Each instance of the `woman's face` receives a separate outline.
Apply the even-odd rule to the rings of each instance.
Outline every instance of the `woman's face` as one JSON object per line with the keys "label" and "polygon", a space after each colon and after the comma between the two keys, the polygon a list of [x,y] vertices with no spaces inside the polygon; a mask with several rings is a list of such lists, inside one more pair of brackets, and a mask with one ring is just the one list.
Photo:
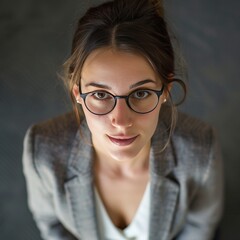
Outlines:
{"label": "woman's face", "polygon": [[[92,142],[98,157],[106,159],[112,159],[118,161],[130,161],[149,154],[151,138],[157,126],[160,108],[165,96],[162,95],[157,106],[152,112],[145,114],[140,114],[133,111],[127,106],[125,99],[118,99],[115,108],[109,113],[105,115],[95,115],[87,110],[83,100],[79,95],[78,87],[74,85],[73,92],[76,98],[82,105],[87,122],[92,135]],[[138,89],[147,89],[160,90],[162,86],[160,80],[156,75],[149,63],[142,57],[138,55],[110,49],[98,49],[91,53],[86,60],[82,69],[81,86],[82,93],[86,93],[98,90],[100,91],[104,90],[114,95],[127,95],[131,92]]]}

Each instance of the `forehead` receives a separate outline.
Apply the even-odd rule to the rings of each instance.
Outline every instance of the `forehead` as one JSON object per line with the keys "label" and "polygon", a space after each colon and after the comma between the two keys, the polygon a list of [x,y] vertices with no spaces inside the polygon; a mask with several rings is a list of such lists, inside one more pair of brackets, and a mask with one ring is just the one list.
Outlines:
{"label": "forehead", "polygon": [[94,51],[88,56],[83,66],[82,71],[82,78],[86,79],[91,78],[98,78],[89,80],[103,80],[113,79],[121,81],[125,79],[129,81],[134,80],[144,80],[141,78],[157,79],[156,74],[148,60],[139,54],[130,52],[121,51],[110,48],[102,48]]}

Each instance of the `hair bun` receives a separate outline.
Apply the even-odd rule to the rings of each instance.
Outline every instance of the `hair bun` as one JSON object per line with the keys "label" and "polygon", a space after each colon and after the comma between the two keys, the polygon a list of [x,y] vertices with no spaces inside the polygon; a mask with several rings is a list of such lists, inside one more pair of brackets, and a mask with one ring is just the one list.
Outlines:
{"label": "hair bun", "polygon": [[163,0],[149,0],[150,2],[155,8],[157,12],[160,17],[164,17],[164,7]]}

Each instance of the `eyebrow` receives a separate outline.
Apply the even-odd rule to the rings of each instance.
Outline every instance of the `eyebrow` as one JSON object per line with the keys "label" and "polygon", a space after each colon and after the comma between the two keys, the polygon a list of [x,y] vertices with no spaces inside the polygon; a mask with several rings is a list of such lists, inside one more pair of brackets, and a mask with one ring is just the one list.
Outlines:
{"label": "eyebrow", "polygon": [[[150,79],[146,79],[144,80],[143,80],[129,86],[131,87],[128,88],[132,89],[148,83],[152,83],[156,84],[156,81]],[[93,82],[89,82],[91,83],[88,83],[84,86],[86,87],[91,86],[105,89],[110,90],[111,90],[111,87],[108,86],[104,84]]]}
{"label": "eyebrow", "polygon": [[89,82],[91,83],[88,83],[84,86],[86,87],[91,86],[95,87],[100,88],[111,90],[112,89],[108,86],[104,84],[93,82]]}
{"label": "eyebrow", "polygon": [[130,86],[130,89],[136,88],[137,87],[148,83],[152,83],[156,84],[156,81],[150,79],[146,79],[141,81],[140,81]]}

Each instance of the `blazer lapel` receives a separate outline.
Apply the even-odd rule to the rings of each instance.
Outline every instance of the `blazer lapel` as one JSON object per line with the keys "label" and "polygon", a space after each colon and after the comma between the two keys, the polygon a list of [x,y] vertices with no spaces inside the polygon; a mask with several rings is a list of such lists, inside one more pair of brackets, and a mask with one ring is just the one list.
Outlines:
{"label": "blazer lapel", "polygon": [[173,169],[176,165],[173,146],[171,140],[163,152],[161,150],[167,141],[169,133],[165,123],[161,120],[155,135],[153,136],[150,157],[150,164],[151,186],[151,198],[150,221],[149,232],[150,234],[149,239],[154,240],[165,240],[169,239],[170,232],[171,230],[171,226],[176,208],[179,192],[179,188],[178,184],[169,178],[168,175]]}
{"label": "blazer lapel", "polygon": [[95,206],[94,202],[95,200],[93,188],[92,165],[93,154],[93,150],[91,144],[90,132],[87,127],[85,120],[81,124],[80,131],[77,132],[71,153],[69,161],[68,174],[68,179],[65,184],[65,188],[67,196],[67,200],[71,210],[77,232],[78,232],[80,239],[85,239],[98,240],[98,230],[96,221]]}

